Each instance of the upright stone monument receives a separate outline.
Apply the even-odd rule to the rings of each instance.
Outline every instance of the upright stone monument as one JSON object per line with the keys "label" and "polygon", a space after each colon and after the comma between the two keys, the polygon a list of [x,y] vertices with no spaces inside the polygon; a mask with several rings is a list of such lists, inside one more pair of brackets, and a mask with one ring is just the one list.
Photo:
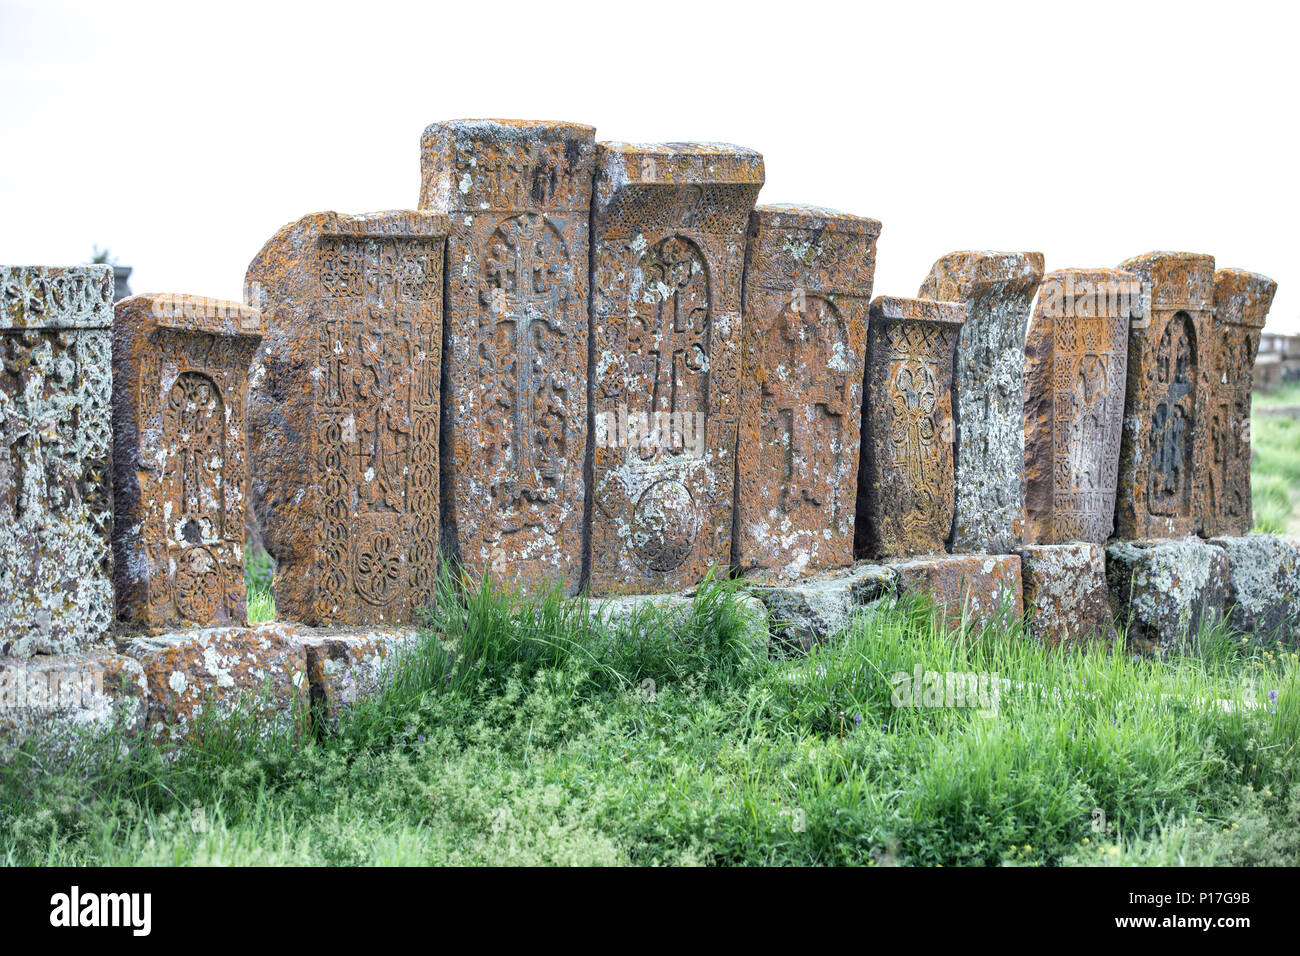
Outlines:
{"label": "upright stone monument", "polygon": [[814,207],[774,205],[757,207],[751,215],[746,257],[741,390],[736,500],[732,564],[742,570],[765,569],[790,575],[851,565],[861,427],[862,393],[869,305],[875,266],[875,245],[881,227],[878,221]]}
{"label": "upright stone monument", "polygon": [[1209,464],[1201,530],[1205,537],[1246,535],[1253,523],[1250,477],[1251,446],[1249,435],[1254,368],[1261,333],[1278,284],[1267,277],[1237,269],[1219,269],[1214,275],[1214,311],[1215,363],[1208,378],[1208,448]]}
{"label": "upright stone monument", "polygon": [[489,573],[499,585],[535,588],[549,583],[572,591],[581,581],[587,426],[589,223],[595,145],[593,128],[574,124],[501,120],[463,120],[432,125],[423,133],[421,207],[451,214],[447,254],[447,344],[442,440],[444,548],[473,574]]}
{"label": "upright stone monument", "polygon": [[1141,295],[1135,276],[1113,269],[1067,269],[1049,273],[1042,282],[1027,336],[1024,393],[1025,466],[1024,475],[1028,542],[1037,545],[1061,545],[1072,542],[1104,543],[1112,534],[1126,386],[1130,316]]}
{"label": "upright stone monument", "polygon": [[967,313],[958,344],[954,379],[955,461],[955,514],[950,544],[953,553],[978,552],[1008,553],[1023,542],[1024,512],[1021,479],[1024,462],[1023,397],[1026,329],[1034,296],[1044,272],[1044,255],[1036,252],[953,252],[936,261],[918,294],[920,298],[966,303]]}
{"label": "upright stone monument", "polygon": [[591,524],[590,586],[592,594],[669,592],[698,583],[711,568],[729,565],[740,369],[742,275],[748,219],[764,177],[762,157],[754,151],[730,145],[670,144],[642,145],[607,143],[600,146],[593,212],[593,389],[596,427]]}
{"label": "upright stone monument", "polygon": [[865,423],[856,514],[855,551],[862,557],[883,558],[942,553],[951,530],[954,511],[954,486],[952,388],[956,347],[967,312],[963,303],[881,296],[871,302],[863,419]]}
{"label": "upright stone monument", "polygon": [[253,501],[267,548],[276,561],[275,594],[278,617],[315,626],[409,623],[433,598],[438,552],[438,427],[442,333],[444,215],[392,210],[355,217],[332,212],[312,214],[280,229],[248,268],[246,299],[263,312],[266,332],[250,373],[249,426]]}
{"label": "upright stone monument", "polygon": [[1208,255],[1158,251],[1128,259],[1119,267],[1137,276],[1144,286],[1142,301],[1130,324],[1126,401],[1117,488],[1115,536],[1124,540],[1184,537],[1197,533],[1204,513],[1208,471],[1206,414],[1209,371],[1219,363],[1213,332],[1214,258]]}
{"label": "upright stone monument", "polygon": [[111,573],[111,344],[114,288],[111,265],[71,267],[0,266],[0,510],[0,655],[76,654],[107,635],[113,616]]}
{"label": "upright stone monument", "polygon": [[244,542],[248,479],[246,418],[249,363],[261,340],[262,322],[259,311],[234,303],[183,295],[139,295],[120,300],[115,309],[113,360],[114,502],[114,560],[118,618],[157,632],[168,628],[244,622],[245,617]]}

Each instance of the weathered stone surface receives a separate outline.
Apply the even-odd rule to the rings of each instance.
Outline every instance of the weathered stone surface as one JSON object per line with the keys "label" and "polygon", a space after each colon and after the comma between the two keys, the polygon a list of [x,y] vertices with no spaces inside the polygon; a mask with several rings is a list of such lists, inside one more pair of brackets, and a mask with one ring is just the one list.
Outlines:
{"label": "weathered stone surface", "polygon": [[304,650],[311,701],[317,712],[327,720],[333,721],[350,705],[380,692],[404,654],[419,640],[418,632],[409,630],[368,632],[356,634],[296,632],[294,639]]}
{"label": "weathered stone surface", "polygon": [[141,663],[149,689],[148,730],[159,743],[174,743],[200,736],[206,719],[235,715],[255,721],[258,729],[269,732],[305,728],[309,713],[307,650],[292,626],[274,623],[251,627],[217,627],[121,639],[118,650]]}
{"label": "weathered stone surface", "polygon": [[392,625],[411,621],[432,600],[438,555],[438,435],[445,216],[428,213],[393,211],[357,216],[317,212],[282,228],[252,261],[247,274],[247,300],[262,311],[267,331],[250,373],[249,427],[252,499],[268,550],[276,560],[275,594],[278,613],[286,619],[321,625]]}
{"label": "weathered stone surface", "polygon": [[1221,620],[1225,610],[1229,587],[1229,562],[1225,550],[1191,537],[1178,540],[1118,541],[1107,546],[1107,578],[1116,624],[1126,629],[1130,649],[1144,652],[1164,653],[1181,639],[1196,632],[1203,622]]}
{"label": "weathered stone surface", "polygon": [[1007,553],[1023,542],[1024,512],[1021,479],[1024,463],[1023,401],[1026,330],[1034,295],[1043,276],[1044,258],[1041,252],[953,252],[936,261],[921,288],[918,297],[966,304],[966,320],[961,328],[954,372],[954,516],[950,547],[952,551]]}
{"label": "weathered stone surface", "polygon": [[1235,629],[1254,636],[1260,642],[1276,640],[1294,646],[1300,643],[1300,538],[1260,534],[1211,538],[1210,544],[1224,549],[1228,559],[1228,589],[1229,621]]}
{"label": "weathered stone surface", "polygon": [[762,156],[745,148],[726,145],[601,143],[593,208],[593,391],[597,429],[593,455],[590,584],[592,594],[649,593],[679,590],[700,581],[711,567],[726,567],[730,557],[741,340],[741,284],[748,218],[764,178]]}
{"label": "weathered stone surface", "polygon": [[864,425],[855,524],[855,555],[874,559],[943,552],[953,523],[953,452],[952,383],[954,352],[967,310],[963,304],[881,296],[871,303],[863,418]]}
{"label": "weathered stone surface", "polygon": [[[627,631],[637,627],[652,615],[658,627],[666,622],[671,627],[679,622],[684,635],[694,618],[696,606],[694,594],[623,595],[592,600],[590,605],[591,615],[609,629]],[[744,626],[747,639],[757,648],[765,648],[769,639],[766,607],[758,598],[751,595],[741,595],[737,600],[745,619]]]}
{"label": "weathered stone surface", "polygon": [[120,300],[115,307],[113,362],[114,497],[114,575],[118,618],[156,630],[169,627],[243,622],[245,617],[244,544],[248,474],[246,420],[248,365],[261,339],[262,319],[257,309],[195,296],[143,295]]}
{"label": "weathered stone surface", "polygon": [[1019,550],[1022,566],[1023,599],[1026,607],[1028,633],[1046,646],[1075,646],[1090,642],[1110,640],[1115,634],[1106,576],[1106,555],[1103,545],[1092,543],[1027,545]]}
{"label": "weathered stone surface", "polygon": [[431,125],[423,135],[420,207],[451,214],[447,248],[447,347],[441,441],[444,549],[474,574],[489,573],[502,585],[536,588],[549,583],[571,590],[581,582],[587,427],[589,220],[595,147],[593,128],[574,124],[499,120],[464,120]]}
{"label": "weathered stone surface", "polygon": [[100,734],[115,733],[128,741],[144,728],[148,693],[143,670],[139,662],[107,650],[97,650],[90,653],[66,656],[39,656],[28,659],[0,659],[0,763],[13,754],[12,750],[26,741],[35,741],[42,764],[47,770],[64,764],[89,748]]}
{"label": "weathered stone surface", "polygon": [[1208,370],[1217,365],[1217,347],[1212,336],[1214,257],[1190,253],[1154,252],[1127,260],[1119,266],[1144,282],[1143,302],[1130,323],[1126,400],[1117,487],[1115,534],[1120,539],[1176,538],[1197,533],[1203,511],[1208,465],[1205,419]]}
{"label": "weathered stone surface", "polygon": [[1249,434],[1254,367],[1262,330],[1278,284],[1264,276],[1237,269],[1219,269],[1214,276],[1214,336],[1217,340],[1208,381],[1208,472],[1201,531],[1204,536],[1241,536],[1250,531],[1253,521],[1250,479],[1251,444]]}
{"label": "weathered stone surface", "polygon": [[0,266],[0,548],[0,655],[67,654],[86,650],[106,636],[114,617],[111,577],[111,340],[113,281],[110,265],[74,267]]}
{"label": "weathered stone surface", "polygon": [[903,561],[890,561],[887,565],[897,576],[897,594],[901,596],[910,594],[927,595],[945,612],[949,623],[955,626],[963,623],[978,626],[1002,620],[1005,612],[1007,618],[1018,620],[1023,614],[1022,565],[1019,555],[956,555],[939,554],[918,557]]}
{"label": "weathered stone surface", "polygon": [[1043,280],[1027,335],[1024,393],[1026,540],[1032,543],[1104,542],[1112,535],[1126,388],[1130,315],[1141,293],[1135,276],[1112,269],[1067,269],[1049,273]]}
{"label": "weathered stone surface", "polygon": [[764,568],[782,571],[787,577],[852,564],[868,312],[875,267],[875,244],[881,228],[879,221],[807,206],[758,206],[751,215],[746,256],[740,413],[737,452],[737,481],[732,564],[741,569]]}
{"label": "weathered stone surface", "polygon": [[779,586],[754,586],[753,593],[767,608],[772,635],[786,645],[807,649],[816,643],[844,632],[851,624],[857,611],[890,596],[897,578],[896,572],[886,567],[863,562],[849,569],[817,574],[800,581]]}

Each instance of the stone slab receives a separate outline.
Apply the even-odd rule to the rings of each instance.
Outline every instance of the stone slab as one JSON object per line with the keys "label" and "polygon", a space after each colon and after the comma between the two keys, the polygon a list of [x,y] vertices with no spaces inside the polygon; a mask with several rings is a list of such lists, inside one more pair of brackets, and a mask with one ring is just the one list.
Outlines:
{"label": "stone slab", "polygon": [[1044,276],[1027,334],[1024,394],[1026,540],[1033,544],[1063,544],[1074,541],[1102,543],[1110,537],[1114,527],[1115,503],[1126,389],[1130,317],[1141,293],[1135,276],[1114,269],[1064,269]]}
{"label": "stone slab", "polygon": [[1228,588],[1229,622],[1235,629],[1262,642],[1276,641],[1295,647],[1300,644],[1300,538],[1261,534],[1211,538],[1210,544],[1224,549],[1228,559]]}
{"label": "stone slab", "polygon": [[147,713],[148,689],[142,665],[130,658],[104,649],[85,654],[0,659],[0,764],[13,756],[14,749],[26,741],[34,741],[39,765],[48,770],[61,767],[95,746],[97,739],[116,734],[120,742],[129,742],[143,730]]}
{"label": "stone slab", "polygon": [[595,146],[593,128],[577,124],[510,120],[461,120],[429,125],[422,138],[420,208],[448,214],[445,389],[441,430],[444,551],[475,575],[490,574],[498,586],[533,590],[552,585],[572,593],[581,583],[588,409],[588,342],[589,226]]}
{"label": "stone slab", "polygon": [[962,553],[976,552],[1007,553],[1022,544],[1025,520],[1021,480],[1024,463],[1023,401],[1026,332],[1032,303],[1044,270],[1044,256],[1037,252],[960,251],[951,253],[935,262],[917,297],[966,304],[966,319],[960,330],[953,377],[955,435],[954,448],[954,518],[949,550]]}
{"label": "stone slab", "polygon": [[[695,610],[695,595],[691,593],[624,595],[592,599],[590,606],[591,615],[609,629],[622,630],[638,626],[638,622],[646,615],[653,614],[657,622],[667,620],[670,627],[675,620],[680,620],[684,630],[690,622]],[[767,613],[764,604],[754,595],[740,595],[739,604],[745,617],[745,627],[748,638],[756,648],[765,648],[769,640]]]}
{"label": "stone slab", "polygon": [[593,445],[589,591],[594,594],[675,592],[702,581],[711,568],[726,569],[730,560],[741,349],[742,279],[748,218],[764,178],[762,157],[751,149],[723,144],[649,144],[600,143],[592,211],[593,300],[592,321],[592,390],[597,433]]}
{"label": "stone slab", "polygon": [[1107,579],[1117,626],[1126,629],[1129,648],[1134,651],[1162,655],[1196,632],[1203,622],[1208,624],[1221,620],[1225,612],[1229,593],[1229,563],[1226,551],[1192,537],[1174,540],[1117,541],[1106,547]]}
{"label": "stone slab", "polygon": [[0,511],[9,517],[0,524],[0,655],[71,654],[102,644],[111,626],[114,612],[111,572],[112,489],[111,484],[111,344],[113,272],[107,264],[74,267],[0,266]]}
{"label": "stone slab", "polygon": [[276,622],[250,627],[214,627],[150,636],[124,637],[118,640],[118,651],[142,664],[149,691],[148,731],[157,743],[168,744],[201,738],[206,719],[235,715],[252,720],[258,732],[295,732],[309,726],[309,691],[306,647],[297,639],[294,627]]}
{"label": "stone slab", "polygon": [[113,363],[114,497],[114,574],[118,618],[157,631],[185,626],[245,623],[244,553],[248,472],[246,420],[248,367],[264,328],[259,311],[239,304],[186,295],[142,295],[121,299],[115,307]]}
{"label": "stone slab", "polygon": [[405,653],[419,641],[418,632],[409,630],[368,632],[359,634],[312,632],[302,631],[295,632],[294,640],[305,649],[307,674],[312,705],[316,714],[331,722],[336,720],[347,707],[361,700],[378,694]]}
{"label": "stone slab", "polygon": [[1208,471],[1206,416],[1209,374],[1218,362],[1218,347],[1212,335],[1214,282],[1214,257],[1193,253],[1155,252],[1128,259],[1119,268],[1137,276],[1144,286],[1142,302],[1130,322],[1126,401],[1117,485],[1115,537],[1125,540],[1176,538],[1196,534],[1202,522]]}
{"label": "stone slab", "polygon": [[750,217],[746,257],[741,388],[737,460],[736,512],[733,526],[732,565],[743,571],[756,568],[781,569],[790,577],[851,564],[861,432],[862,392],[869,308],[880,222],[811,206],[772,205],[756,207]]}
{"label": "stone slab", "polygon": [[439,425],[445,216],[401,210],[355,216],[329,212],[312,214],[280,229],[248,266],[246,300],[262,311],[267,331],[250,373],[249,427],[252,501],[267,550],[276,560],[275,595],[278,613],[287,619],[318,626],[393,626],[412,622],[433,599],[438,557],[439,523]]}
{"label": "stone slab", "polygon": [[1022,565],[1023,600],[1026,608],[1026,630],[1032,638],[1049,647],[1068,647],[1112,640],[1115,632],[1106,574],[1106,555],[1103,545],[1092,543],[1029,545],[1018,550]]}
{"label": "stone slab", "polygon": [[968,624],[977,627],[1002,620],[1004,610],[1012,619],[1019,620],[1023,614],[1022,566],[1019,555],[958,555],[938,554],[885,563],[897,576],[897,592],[899,596],[913,594],[929,596],[944,614],[950,625]]}
{"label": "stone slab", "polygon": [[1214,278],[1214,335],[1217,341],[1208,382],[1208,466],[1201,530],[1203,537],[1247,535],[1253,524],[1250,474],[1251,452],[1250,428],[1254,367],[1262,331],[1278,284],[1267,277],[1237,269],[1218,269]]}
{"label": "stone slab", "polygon": [[966,311],[964,304],[879,296],[871,303],[863,418],[864,425],[855,526],[855,555],[874,559],[943,552],[950,535],[953,517],[953,453],[952,386],[955,348]]}
{"label": "stone slab", "polygon": [[767,609],[772,636],[786,646],[806,650],[813,645],[842,634],[850,627],[857,612],[890,597],[897,580],[897,573],[884,566],[863,562],[850,568],[816,574],[797,582],[777,585],[751,584],[753,594]]}

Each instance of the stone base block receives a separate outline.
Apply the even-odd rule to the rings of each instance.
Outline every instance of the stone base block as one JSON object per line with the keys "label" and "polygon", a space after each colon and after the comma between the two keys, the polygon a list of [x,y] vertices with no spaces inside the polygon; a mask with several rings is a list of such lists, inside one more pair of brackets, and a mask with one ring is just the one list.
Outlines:
{"label": "stone base block", "polygon": [[1260,534],[1250,534],[1245,536],[1212,538],[1209,543],[1223,549],[1227,553],[1229,580],[1228,598],[1230,623],[1236,629],[1252,635],[1261,642],[1279,642],[1293,646],[1300,644],[1300,538]]}
{"label": "stone base block", "polygon": [[1027,631],[1036,640],[1048,646],[1076,645],[1087,642],[1111,640],[1115,635],[1106,577],[1106,555],[1103,545],[1087,543],[1025,546],[1018,551],[1022,565],[1023,597],[1027,612]]}
{"label": "stone base block", "polygon": [[1221,619],[1226,607],[1229,589],[1229,562],[1226,550],[1193,538],[1114,542],[1106,547],[1107,579],[1111,603],[1117,625],[1126,627],[1130,649],[1147,653],[1165,653],[1182,638],[1197,631],[1202,622]]}
{"label": "stone base block", "polygon": [[108,733],[118,733],[125,742],[135,737],[145,726],[148,692],[143,666],[135,660],[106,650],[86,654],[60,657],[40,656],[28,659],[0,659],[0,764],[8,760],[21,741],[35,740],[35,754],[41,765],[48,769],[68,764],[82,748],[89,747],[94,737]]}
{"label": "stone base block", "polygon": [[349,705],[362,698],[375,695],[382,689],[391,668],[416,641],[418,632],[410,630],[396,631],[376,631],[359,634],[336,634],[314,633],[294,637],[306,651],[306,665],[312,705],[326,719],[332,721]]}
{"label": "stone base block", "polygon": [[1018,620],[1023,613],[1022,568],[1020,555],[958,555],[938,554],[891,562],[886,565],[897,574],[898,594],[927,594],[945,611],[951,625],[970,624],[977,627],[996,621],[1005,614],[1009,620]]}
{"label": "stone base block", "polygon": [[890,594],[895,584],[896,574],[880,564],[862,563],[851,568],[815,575],[799,582],[778,585],[762,583],[753,586],[753,594],[767,609],[771,634],[785,645],[807,649],[813,644],[834,636],[847,629],[857,611]]}
{"label": "stone base block", "polygon": [[294,626],[273,622],[252,627],[216,627],[119,640],[119,650],[142,664],[149,688],[148,724],[151,733],[159,743],[176,742],[201,735],[205,715],[238,713],[254,720],[261,731],[306,727],[308,711],[307,650]]}

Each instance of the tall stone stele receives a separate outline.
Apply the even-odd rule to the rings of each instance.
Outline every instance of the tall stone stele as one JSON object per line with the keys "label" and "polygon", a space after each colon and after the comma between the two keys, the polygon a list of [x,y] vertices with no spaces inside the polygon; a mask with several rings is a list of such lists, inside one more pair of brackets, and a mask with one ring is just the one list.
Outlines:
{"label": "tall stone stele", "polygon": [[439,527],[438,431],[446,216],[412,211],[390,211],[355,216],[329,212],[311,214],[280,229],[248,266],[245,300],[262,311],[267,330],[250,372],[249,426],[253,501],[267,551],[276,559],[275,598],[279,617],[317,626],[388,625],[418,622],[418,611],[434,602]]}
{"label": "tall stone stele", "polygon": [[1208,377],[1209,465],[1201,531],[1205,537],[1246,535],[1253,525],[1250,473],[1251,448],[1249,435],[1254,369],[1261,333],[1278,284],[1265,276],[1238,269],[1217,269],[1214,279],[1214,336],[1217,344],[1215,362]]}
{"label": "tall stone stele", "polygon": [[1154,252],[1128,259],[1119,266],[1143,282],[1143,298],[1130,323],[1125,410],[1116,498],[1115,537],[1126,540],[1185,537],[1199,532],[1208,484],[1207,395],[1209,372],[1218,365],[1218,347],[1213,335],[1214,257],[1181,252]]}
{"label": "tall stone stele", "polygon": [[741,346],[741,290],[748,220],[764,178],[763,157],[750,149],[722,144],[600,144],[593,213],[593,384],[595,423],[589,585],[592,594],[668,592],[696,584],[713,568],[726,570],[730,557]]}
{"label": "tall stone stele", "polygon": [[810,206],[758,206],[751,215],[746,257],[742,371],[732,563],[743,571],[761,569],[787,577],[852,564],[868,315],[880,222]]}
{"label": "tall stone stele", "polygon": [[880,296],[871,302],[863,418],[864,424],[856,519],[855,550],[859,557],[886,558],[943,553],[952,528],[954,509],[954,478],[952,398],[955,352],[967,313],[965,303]]}
{"label": "tall stone stele", "polygon": [[91,265],[74,267],[0,266],[0,637],[0,655],[74,654],[105,638],[114,615],[111,576],[111,346],[114,285],[111,265]]}
{"label": "tall stone stele", "polygon": [[595,145],[593,128],[569,123],[504,120],[460,120],[428,126],[422,138],[420,207],[448,214],[446,395],[441,427],[444,549],[472,574],[488,574],[502,587],[577,589],[581,578],[587,430],[589,223]]}
{"label": "tall stone stele", "polygon": [[1023,406],[1025,339],[1033,299],[1044,272],[1044,256],[1036,252],[962,252],[951,253],[937,260],[919,291],[919,298],[963,302],[968,310],[957,350],[954,382],[955,460],[955,514],[950,545],[954,553],[976,552],[1009,553],[1023,543],[1024,507],[1021,478],[1024,462]]}
{"label": "tall stone stele", "polygon": [[1104,543],[1112,534],[1126,386],[1130,316],[1141,295],[1136,276],[1114,269],[1064,269],[1047,274],[1041,285],[1027,335],[1024,398],[1026,537],[1029,544],[1056,545],[1074,542]]}
{"label": "tall stone stele", "polygon": [[248,486],[246,419],[249,363],[262,338],[262,319],[258,310],[235,303],[184,295],[137,295],[119,301],[115,308],[113,371],[114,576],[118,619],[153,630],[245,622],[244,541]]}

